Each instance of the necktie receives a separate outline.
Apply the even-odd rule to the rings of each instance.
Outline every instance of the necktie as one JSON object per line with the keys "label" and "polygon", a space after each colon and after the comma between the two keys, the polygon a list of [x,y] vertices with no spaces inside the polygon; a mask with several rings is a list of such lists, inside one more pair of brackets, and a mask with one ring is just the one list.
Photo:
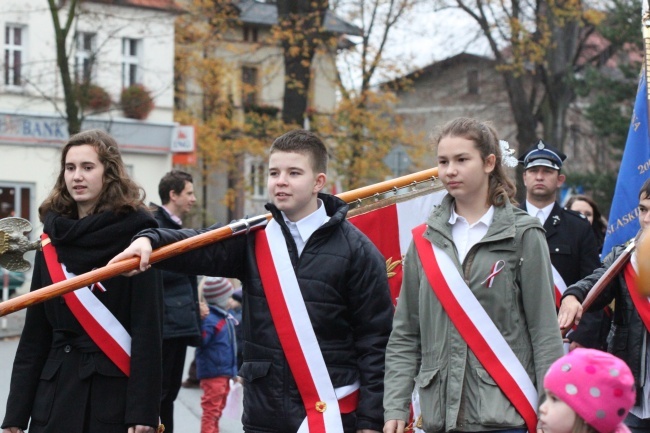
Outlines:
{"label": "necktie", "polygon": [[540,221],[543,226],[545,222],[544,215],[544,214],[542,210],[538,210],[536,215],[537,217]]}

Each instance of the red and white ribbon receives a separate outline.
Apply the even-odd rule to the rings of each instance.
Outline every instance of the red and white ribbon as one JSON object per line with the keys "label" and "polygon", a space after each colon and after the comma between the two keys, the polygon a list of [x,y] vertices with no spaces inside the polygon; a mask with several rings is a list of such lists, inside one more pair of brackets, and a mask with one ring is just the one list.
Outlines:
{"label": "red and white ribbon", "polygon": [[[67,305],[80,324],[93,341],[116,365],[125,375],[130,376],[131,338],[128,332],[113,314],[91,291],[89,287],[85,287],[63,295]],[[42,234],[43,251],[49,273],[54,283],[74,277],[75,274],[68,272],[64,264],[58,262],[56,251],[51,243],[47,234]]]}
{"label": "red and white ribbon", "polygon": [[486,287],[490,288],[492,287],[495,276],[497,275],[504,269],[505,265],[505,261],[503,260],[498,260],[492,267],[491,272],[485,280],[480,283],[482,284],[486,284]]}
{"label": "red and white ribbon", "polygon": [[334,389],[303,298],[288,252],[285,239],[279,225],[275,220],[271,220],[265,229],[256,233],[256,256],[261,279],[275,328],[307,412],[306,427],[301,427],[301,432],[319,433],[344,432],[341,417],[343,409],[339,404],[339,399],[348,396],[355,396],[360,384],[353,384],[350,389]]}
{"label": "red and white ribbon", "polygon": [[563,293],[567,290],[567,286],[565,282],[555,267],[551,265],[555,290],[556,306],[558,309],[560,306],[561,300]]}

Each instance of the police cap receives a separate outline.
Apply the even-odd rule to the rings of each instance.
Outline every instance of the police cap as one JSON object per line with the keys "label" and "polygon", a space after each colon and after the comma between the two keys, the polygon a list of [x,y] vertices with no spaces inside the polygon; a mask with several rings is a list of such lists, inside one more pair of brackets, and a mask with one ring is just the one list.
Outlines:
{"label": "police cap", "polygon": [[547,144],[540,140],[537,144],[533,146],[524,153],[518,158],[519,163],[523,165],[525,170],[537,166],[544,166],[552,168],[556,170],[560,170],[565,159],[567,156],[557,149]]}

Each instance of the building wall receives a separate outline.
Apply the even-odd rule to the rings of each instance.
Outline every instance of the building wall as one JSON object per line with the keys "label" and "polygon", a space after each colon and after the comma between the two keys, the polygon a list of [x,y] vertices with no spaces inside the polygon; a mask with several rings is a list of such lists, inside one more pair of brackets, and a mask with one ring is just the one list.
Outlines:
{"label": "building wall", "polygon": [[[0,72],[0,171],[0,202],[7,198],[14,185],[26,185],[30,198],[30,205],[16,210],[18,215],[29,219],[38,227],[37,209],[52,187],[59,169],[60,150],[69,136],[64,118],[63,95],[56,60],[53,24],[47,2],[40,0],[1,0],[0,5]],[[141,39],[140,72],[138,81],[151,91],[154,98],[155,108],[145,121],[126,119],[116,104],[109,112],[86,117],[81,129],[101,128],[113,135],[120,146],[124,160],[136,181],[145,189],[148,199],[157,201],[157,182],[171,167],[170,146],[175,125],[173,121],[174,13],[138,8],[83,2],[81,12],[69,36],[68,44],[73,45],[74,32],[95,32],[96,66],[92,81],[108,91],[114,103],[118,102],[122,87],[122,38]],[[23,70],[24,86],[5,85],[5,28],[8,24],[23,26],[24,46]],[[70,67],[74,69],[74,54],[70,60]],[[28,215],[22,215],[24,209],[29,209]],[[0,218],[5,216],[0,205]]]}
{"label": "building wall", "polygon": [[[235,27],[222,36],[224,40],[218,44],[213,54],[217,58],[222,60],[230,67],[226,67],[226,94],[232,95],[235,106],[241,106],[241,68],[245,66],[258,68],[259,85],[258,104],[275,106],[282,109],[284,89],[284,64],[282,48],[274,42],[269,28],[258,28],[257,42],[249,41],[244,41],[244,30],[240,27]],[[336,68],[334,56],[325,52],[319,52],[315,57],[312,63],[314,72],[309,96],[311,105],[320,112],[331,113],[336,109]]]}
{"label": "building wall", "polygon": [[[414,78],[411,87],[405,91],[398,94],[399,98],[397,112],[403,116],[409,125],[428,132],[450,120],[460,116],[473,117],[492,122],[499,131],[507,138],[514,132],[511,127],[512,122],[507,95],[503,90],[503,81],[499,74],[484,61],[479,59],[473,59],[451,64],[430,74],[424,73],[420,76]],[[470,93],[468,87],[468,74],[474,70],[478,75],[478,92],[474,94]]]}
{"label": "building wall", "polygon": [[[213,53],[214,57],[222,60],[225,64],[223,94],[231,97],[235,107],[243,108],[242,93],[242,67],[253,67],[258,69],[258,80],[257,105],[273,106],[281,109],[283,105],[284,83],[284,64],[282,48],[271,40],[270,28],[258,28],[257,41],[244,41],[244,28],[236,27],[224,34]],[[205,208],[207,222],[229,222],[230,216],[237,218],[265,213],[264,204],[268,202],[266,191],[266,171],[267,163],[265,158],[246,156],[239,164],[246,185],[239,189],[236,209],[230,214],[224,205],[225,194],[227,189],[227,178],[224,172],[214,167],[207,176],[207,190]],[[312,81],[309,91],[309,107],[321,113],[333,113],[336,107],[336,67],[334,55],[324,52],[320,52],[314,57]],[[198,200],[203,200],[201,167],[183,167],[193,172]],[[188,106],[201,107],[200,89],[193,87],[187,102]],[[201,215],[202,209],[197,209],[193,216],[191,224],[198,226],[203,218]],[[259,182],[264,184],[264,192],[260,195]],[[258,170],[259,166],[263,167],[263,173]],[[254,178],[257,185],[250,184]],[[243,113],[239,112],[242,120]]]}
{"label": "building wall", "polygon": [[[518,143],[516,139],[517,129],[511,110],[507,93],[501,74],[494,69],[493,63],[490,59],[468,55],[460,55],[427,68],[418,76],[413,77],[411,87],[397,93],[398,98],[397,111],[404,119],[406,125],[415,131],[431,132],[436,128],[457,117],[471,117],[492,123],[500,137],[510,143],[510,147],[519,150],[528,149],[533,143]],[[568,157],[564,172],[595,170],[604,167],[610,168],[613,163],[607,156],[606,146],[591,133],[591,126],[584,116],[583,110],[588,102],[579,98],[571,107],[567,115],[567,135],[564,145],[564,150]],[[468,76],[472,71],[478,71],[478,93],[469,92]],[[436,165],[435,152],[431,151],[427,164]]]}
{"label": "building wall", "polygon": [[[73,44],[74,32],[88,32],[96,34],[96,50],[97,62],[93,81],[108,91],[114,103],[119,102],[122,85],[122,38],[142,39],[142,46],[140,82],[151,91],[156,106],[147,120],[170,122],[173,118],[174,15],[167,12],[84,2],[81,7],[79,19],[68,37],[67,44]],[[5,107],[13,107],[17,111],[24,111],[48,113],[58,110],[64,113],[63,96],[56,60],[56,52],[52,19],[46,2],[42,0],[3,0],[0,4],[0,38],[4,52],[4,30],[7,23],[26,27],[26,55],[25,68],[26,84],[21,88],[4,85],[4,79],[0,81],[1,105]],[[120,109],[116,106],[102,117],[111,118],[123,117]],[[70,60],[70,68],[74,69],[74,54]],[[62,12],[61,19],[67,19]],[[4,54],[0,59],[4,64]]]}

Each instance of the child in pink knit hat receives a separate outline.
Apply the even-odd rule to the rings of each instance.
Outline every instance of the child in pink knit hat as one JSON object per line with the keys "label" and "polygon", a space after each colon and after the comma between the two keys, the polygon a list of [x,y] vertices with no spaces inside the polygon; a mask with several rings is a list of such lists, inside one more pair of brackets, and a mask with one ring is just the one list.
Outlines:
{"label": "child in pink knit hat", "polygon": [[620,359],[608,353],[596,350],[578,348],[554,362],[545,376],[544,385],[546,392],[546,399],[539,409],[540,428],[546,433],[625,433],[630,431],[622,422],[635,402],[635,392],[634,379],[628,366]]}

